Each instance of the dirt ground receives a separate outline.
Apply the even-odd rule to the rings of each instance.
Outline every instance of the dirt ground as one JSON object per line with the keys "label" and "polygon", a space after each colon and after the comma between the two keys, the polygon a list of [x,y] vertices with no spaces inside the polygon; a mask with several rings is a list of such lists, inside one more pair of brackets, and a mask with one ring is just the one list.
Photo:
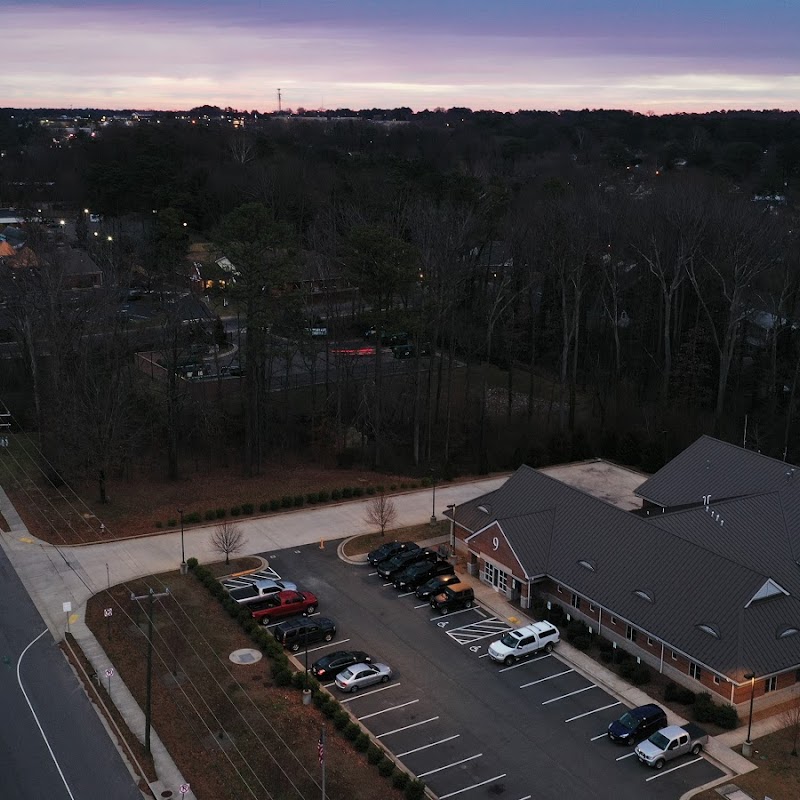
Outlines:
{"label": "dirt ground", "polygon": [[[314,705],[303,706],[298,689],[277,687],[272,679],[269,658],[247,665],[234,664],[227,658],[234,649],[252,647],[252,642],[194,576],[173,572],[117,587],[92,597],[87,610],[87,621],[118,673],[144,709],[146,681],[146,606],[130,600],[131,592],[145,595],[151,586],[157,593],[169,586],[170,596],[155,601],[152,717],[154,726],[198,798],[221,800],[238,800],[246,796],[256,796],[295,797],[294,785],[306,797],[319,796],[321,774],[317,756],[317,744],[325,717]],[[326,786],[328,797],[352,800],[399,800],[403,796],[327,721]],[[110,621],[102,616],[106,606],[115,610]],[[243,561],[228,568],[239,569]]]}

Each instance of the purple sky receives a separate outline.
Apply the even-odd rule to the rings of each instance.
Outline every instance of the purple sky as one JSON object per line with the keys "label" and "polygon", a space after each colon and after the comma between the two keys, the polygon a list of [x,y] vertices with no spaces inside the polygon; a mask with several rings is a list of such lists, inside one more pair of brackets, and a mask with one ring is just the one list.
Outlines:
{"label": "purple sky", "polygon": [[414,109],[460,106],[498,110],[592,108],[619,108],[657,112],[747,108],[800,108],[800,0],[416,0],[9,0],[4,1],[0,13],[4,64],[0,106],[183,109],[205,104],[269,111],[277,108],[277,87],[282,90],[284,108],[357,108],[409,106]]}

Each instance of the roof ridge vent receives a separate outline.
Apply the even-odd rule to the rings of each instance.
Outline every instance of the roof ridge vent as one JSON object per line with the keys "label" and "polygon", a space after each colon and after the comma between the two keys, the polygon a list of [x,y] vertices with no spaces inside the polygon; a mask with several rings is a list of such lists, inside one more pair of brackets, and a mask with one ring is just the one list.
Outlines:
{"label": "roof ridge vent", "polygon": [[771,578],[768,578],[760,588],[751,598],[746,604],[744,608],[748,608],[752,603],[764,600],[781,595],[789,596],[790,593]]}

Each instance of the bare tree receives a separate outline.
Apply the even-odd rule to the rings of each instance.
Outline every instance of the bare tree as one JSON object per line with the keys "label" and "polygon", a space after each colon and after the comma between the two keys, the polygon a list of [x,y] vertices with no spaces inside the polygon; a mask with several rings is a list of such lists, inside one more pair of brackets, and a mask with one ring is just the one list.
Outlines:
{"label": "bare tree", "polygon": [[239,527],[233,522],[225,521],[217,525],[212,535],[211,540],[213,548],[218,552],[225,555],[225,561],[226,565],[230,563],[230,555],[238,552],[247,544],[247,540]]}
{"label": "bare tree", "polygon": [[366,515],[366,521],[371,524],[378,526],[382,535],[384,537],[386,528],[394,522],[397,516],[397,510],[392,500],[381,494],[370,501],[367,506]]}
{"label": "bare tree", "polygon": [[791,755],[797,757],[798,755],[798,739],[800,739],[800,698],[796,698],[781,714],[781,721],[791,739],[792,745]]}

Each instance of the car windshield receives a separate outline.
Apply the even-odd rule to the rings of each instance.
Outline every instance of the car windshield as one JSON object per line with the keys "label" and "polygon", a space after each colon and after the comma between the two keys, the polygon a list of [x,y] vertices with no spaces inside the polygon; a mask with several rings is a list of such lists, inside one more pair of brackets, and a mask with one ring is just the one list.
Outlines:
{"label": "car windshield", "polygon": [[506,633],[501,637],[500,642],[507,647],[511,648],[515,648],[519,639],[510,633]]}
{"label": "car windshield", "polygon": [[666,750],[670,743],[669,739],[660,732],[657,732],[650,736],[648,741],[654,745],[661,750]]}
{"label": "car windshield", "polygon": [[634,730],[637,724],[637,720],[628,712],[623,715],[618,721],[620,725],[621,725],[628,730]]}

